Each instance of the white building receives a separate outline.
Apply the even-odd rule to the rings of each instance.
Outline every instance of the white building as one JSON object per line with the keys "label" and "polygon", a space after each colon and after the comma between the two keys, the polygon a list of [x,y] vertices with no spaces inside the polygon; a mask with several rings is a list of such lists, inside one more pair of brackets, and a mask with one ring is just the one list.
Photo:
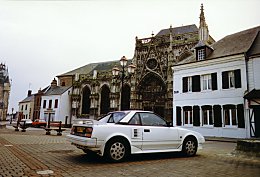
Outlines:
{"label": "white building", "polygon": [[23,100],[19,102],[19,115],[23,117],[20,117],[20,119],[29,119],[33,120],[33,116],[34,104],[34,95],[33,95],[31,90],[28,90],[28,92],[27,97]]}
{"label": "white building", "polygon": [[[208,46],[206,41],[200,41],[194,50],[194,55],[187,58],[177,65],[173,66],[173,79],[174,83],[173,90],[173,125],[180,126],[200,132],[205,136],[241,138],[247,138],[255,136],[259,137],[259,126],[260,122],[254,119],[254,115],[259,117],[260,79],[257,78],[260,76],[260,60],[259,56],[260,52],[259,27],[254,28],[230,35],[225,37],[211,46]],[[249,92],[247,95],[250,101],[258,104],[259,106],[249,109],[247,100],[243,97]],[[258,90],[252,99],[250,94],[254,89]]]}
{"label": "white building", "polygon": [[62,124],[66,125],[71,124],[71,105],[70,96],[72,89],[72,87],[62,86],[57,86],[57,81],[54,79],[51,84],[51,85],[46,91],[42,97],[40,115],[41,119],[45,119],[46,121],[50,120],[51,121],[62,121]]}

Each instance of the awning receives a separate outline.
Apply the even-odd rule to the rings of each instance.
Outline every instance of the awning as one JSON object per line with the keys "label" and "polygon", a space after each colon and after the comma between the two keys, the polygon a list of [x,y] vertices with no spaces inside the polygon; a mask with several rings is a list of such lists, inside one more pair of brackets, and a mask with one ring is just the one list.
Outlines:
{"label": "awning", "polygon": [[254,99],[260,99],[260,90],[256,90],[254,89],[248,93],[245,95],[244,94],[244,98],[249,100]]}

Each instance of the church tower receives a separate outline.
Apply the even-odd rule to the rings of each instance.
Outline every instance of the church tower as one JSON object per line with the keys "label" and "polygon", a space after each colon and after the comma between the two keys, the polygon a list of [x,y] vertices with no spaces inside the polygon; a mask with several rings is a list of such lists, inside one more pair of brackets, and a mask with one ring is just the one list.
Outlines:
{"label": "church tower", "polygon": [[199,33],[199,40],[203,42],[208,42],[209,38],[209,33],[208,26],[207,26],[204,14],[203,4],[201,4],[200,20]]}

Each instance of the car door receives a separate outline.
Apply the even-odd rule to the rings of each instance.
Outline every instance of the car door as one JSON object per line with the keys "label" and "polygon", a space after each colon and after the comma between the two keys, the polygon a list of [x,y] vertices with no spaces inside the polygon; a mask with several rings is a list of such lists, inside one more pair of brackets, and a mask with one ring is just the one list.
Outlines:
{"label": "car door", "polygon": [[135,114],[131,119],[128,124],[130,129],[131,129],[131,140],[132,146],[140,150],[142,150],[142,146],[143,142],[142,138],[143,136],[143,126],[142,128],[140,119],[139,114]]}
{"label": "car door", "polygon": [[143,137],[142,150],[160,150],[175,149],[179,146],[180,140],[178,133],[178,130],[173,127],[167,127],[167,124],[165,120],[153,113],[149,112],[141,112],[143,113],[139,113],[142,125],[142,133]]}

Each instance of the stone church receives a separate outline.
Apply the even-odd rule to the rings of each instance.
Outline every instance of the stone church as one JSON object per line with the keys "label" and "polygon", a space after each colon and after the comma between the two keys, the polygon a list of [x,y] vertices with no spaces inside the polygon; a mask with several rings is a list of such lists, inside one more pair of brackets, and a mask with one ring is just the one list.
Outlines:
{"label": "stone church", "polygon": [[0,66],[0,121],[5,121],[7,116],[7,112],[9,103],[10,87],[11,87],[10,82],[8,70],[7,66],[5,64],[1,63]]}
{"label": "stone church", "polygon": [[[209,31],[205,19],[203,6],[201,4],[199,28],[194,24],[185,26],[175,27],[170,26],[170,28],[161,30],[158,34],[145,38],[140,38],[136,37],[135,49],[133,58],[128,60],[126,67],[131,64],[136,66],[134,73],[122,72],[126,68],[121,66],[118,60],[113,61],[89,64],[58,76],[59,85],[64,86],[73,86],[71,97],[72,118],[79,117],[91,117],[96,118],[110,111],[131,109],[150,110],[162,116],[171,121],[173,117],[173,86],[174,82],[171,68],[175,64],[180,62],[185,58],[193,54],[194,48],[200,41],[209,45],[215,42],[213,38],[209,35]],[[111,75],[113,68],[117,68],[121,73],[117,76]]]}

